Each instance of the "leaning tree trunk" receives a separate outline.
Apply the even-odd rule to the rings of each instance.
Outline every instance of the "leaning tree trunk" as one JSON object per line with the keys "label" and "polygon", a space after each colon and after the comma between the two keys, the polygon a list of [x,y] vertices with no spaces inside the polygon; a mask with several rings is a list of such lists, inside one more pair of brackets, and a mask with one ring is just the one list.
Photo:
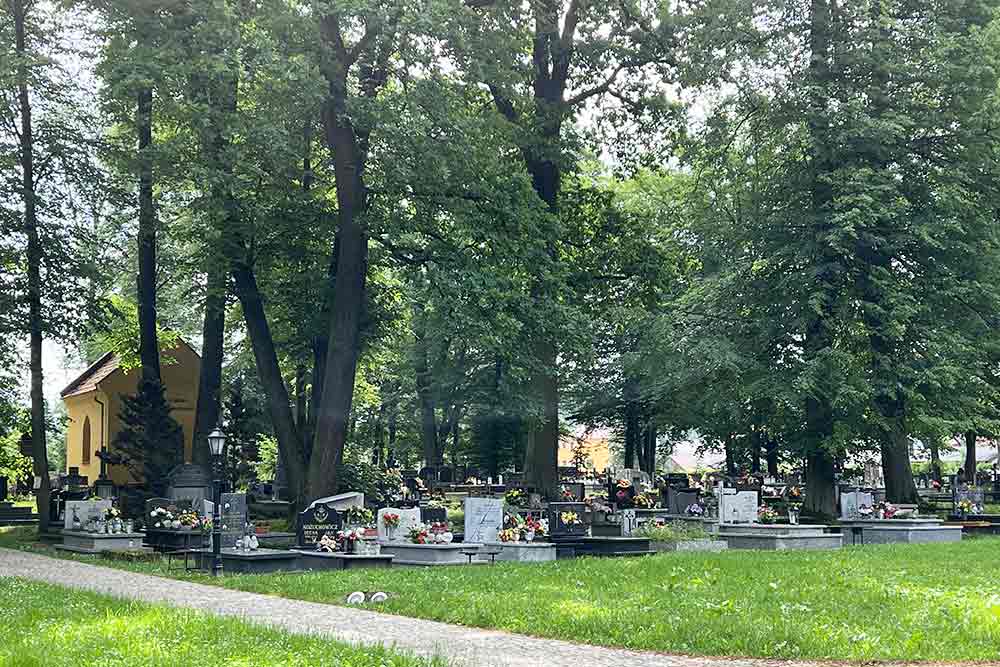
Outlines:
{"label": "leaning tree trunk", "polygon": [[278,361],[273,339],[266,317],[260,292],[252,269],[244,264],[237,263],[233,269],[234,285],[244,313],[244,317],[251,343],[258,373],[267,401],[268,410],[288,477],[289,487],[293,507],[299,507],[308,496],[306,460],[303,453],[300,437],[291,408],[288,394]]}
{"label": "leaning tree trunk", "polygon": [[965,477],[965,481],[970,484],[975,484],[976,480],[977,456],[976,441],[977,443],[977,436],[976,432],[971,430],[966,432],[964,436],[965,444],[965,460],[964,465]]}
{"label": "leaning tree trunk", "polygon": [[34,167],[34,142],[31,106],[28,87],[29,75],[27,64],[29,57],[26,44],[26,8],[24,0],[11,0],[15,32],[15,50],[18,58],[16,70],[18,103],[20,126],[20,159],[22,171],[22,196],[24,204],[24,230],[27,240],[28,325],[29,331],[30,365],[31,439],[36,502],[39,519],[39,532],[46,532],[49,525],[50,503],[50,485],[46,441],[45,408],[43,390],[42,337],[43,325],[41,297],[41,276],[42,254],[38,225]]}

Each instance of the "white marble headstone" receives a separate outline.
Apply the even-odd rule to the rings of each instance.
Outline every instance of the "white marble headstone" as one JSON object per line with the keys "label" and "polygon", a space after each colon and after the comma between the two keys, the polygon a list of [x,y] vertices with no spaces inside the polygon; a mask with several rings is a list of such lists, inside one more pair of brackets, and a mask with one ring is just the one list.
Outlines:
{"label": "white marble headstone", "polygon": [[503,525],[503,499],[469,497],[465,501],[465,531],[464,542],[474,544],[488,542],[497,542],[498,534]]}
{"label": "white marble headstone", "polygon": [[734,493],[723,492],[720,496],[720,522],[729,524],[734,523],[754,523],[757,517],[758,503],[757,493],[753,491],[742,491]]}
{"label": "white marble headstone", "polygon": [[840,504],[841,518],[850,519],[859,517],[858,509],[862,506],[871,508],[874,504],[873,496],[871,493],[854,491],[840,494]]}
{"label": "white marble headstone", "polygon": [[400,518],[398,527],[395,529],[394,538],[395,541],[405,540],[406,536],[410,529],[421,523],[420,508],[402,509],[387,507],[379,509],[377,520],[377,537],[380,542],[384,542],[388,541],[388,537],[384,522],[382,518],[384,514],[391,513],[398,514]]}
{"label": "white marble headstone", "polygon": [[64,529],[71,531],[72,527],[74,508],[83,527],[91,519],[98,519],[103,518],[105,511],[112,507],[112,501],[107,499],[100,500],[68,501],[65,504]]}

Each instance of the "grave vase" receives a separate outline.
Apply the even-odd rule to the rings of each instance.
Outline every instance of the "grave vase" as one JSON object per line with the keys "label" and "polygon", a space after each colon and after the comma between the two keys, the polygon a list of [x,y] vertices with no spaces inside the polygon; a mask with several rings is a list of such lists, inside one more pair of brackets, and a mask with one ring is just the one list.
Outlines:
{"label": "grave vase", "polygon": [[792,525],[798,525],[799,521],[799,511],[790,509],[788,512],[789,524]]}

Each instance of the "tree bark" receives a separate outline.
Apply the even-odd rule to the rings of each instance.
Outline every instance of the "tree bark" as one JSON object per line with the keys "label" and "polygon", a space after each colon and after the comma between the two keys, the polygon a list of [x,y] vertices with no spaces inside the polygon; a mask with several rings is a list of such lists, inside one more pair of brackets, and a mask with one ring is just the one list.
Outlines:
{"label": "tree bark", "polygon": [[919,498],[912,472],[909,453],[909,443],[907,435],[899,429],[894,429],[886,440],[882,441],[881,448],[882,463],[885,478],[886,496],[887,501],[897,503],[918,504]]}
{"label": "tree bark", "polygon": [[228,288],[226,273],[214,267],[209,271],[204,309],[202,357],[195,420],[195,434],[192,446],[192,461],[207,468],[212,462],[207,442],[207,436],[221,421],[222,368],[224,352],[226,294]]}
{"label": "tree bark", "polygon": [[37,213],[37,199],[34,169],[34,143],[32,113],[28,84],[29,78],[26,33],[27,14],[24,0],[11,0],[15,34],[17,92],[20,126],[20,159],[22,171],[22,196],[24,204],[24,230],[27,240],[28,326],[29,330],[31,427],[33,471],[37,486],[35,493],[39,522],[39,532],[44,533],[49,528],[50,500],[50,485],[46,441],[45,408],[43,389],[42,338],[43,325],[41,295],[41,274],[42,254]]}
{"label": "tree bark", "polygon": [[262,298],[252,269],[244,264],[236,263],[233,269],[234,285],[243,310],[259,377],[266,396],[269,413],[288,476],[290,495],[294,506],[299,506],[308,498],[307,477],[307,463],[303,453],[300,437],[291,408],[288,394],[278,361],[272,337],[263,306]]}
{"label": "tree bark", "polygon": [[156,328],[157,321],[156,298],[156,274],[157,270],[156,249],[157,224],[153,192],[152,120],[153,104],[153,90],[147,86],[137,92],[137,117],[139,176],[138,191],[139,214],[138,227],[138,259],[139,271],[137,285],[137,294],[139,317],[139,351],[142,379],[159,384],[161,380],[160,362]]}
{"label": "tree bark", "polygon": [[940,440],[936,434],[930,434],[926,436],[928,446],[930,453],[930,474],[932,479],[940,483],[941,479],[940,446]]}
{"label": "tree bark", "polygon": [[976,479],[977,457],[976,443],[977,437],[976,432],[971,430],[966,432],[964,436],[965,444],[965,456],[964,461],[965,481],[970,484],[975,484]]}
{"label": "tree bark", "polygon": [[624,444],[624,455],[623,464],[625,468],[632,469],[635,465],[636,453],[640,439],[640,423],[639,408],[637,400],[637,392],[634,380],[626,379],[624,390],[624,419],[625,423]]}
{"label": "tree bark", "polygon": [[[813,91],[808,119],[808,126],[813,139],[811,202],[812,213],[819,221],[816,235],[817,249],[812,261],[818,270],[816,289],[820,307],[811,309],[805,333],[805,358],[811,363],[826,364],[820,359],[833,342],[829,322],[833,315],[834,290],[838,277],[831,274],[831,268],[818,268],[836,266],[839,260],[832,255],[827,237],[830,232],[826,210],[832,198],[832,192],[824,177],[831,168],[828,114],[829,101],[826,90],[831,77],[828,60],[831,50],[831,12],[827,0],[810,0],[810,50],[809,83]],[[808,437],[805,510],[818,516],[833,517],[837,515],[834,457],[828,449],[834,430],[833,408],[823,386],[805,396],[806,433]],[[820,369],[825,375],[830,370],[824,367]]]}
{"label": "tree bark", "polygon": [[735,459],[734,444],[734,437],[732,434],[728,434],[724,440],[724,444],[726,471],[727,476],[733,478],[737,476],[738,471]]}
{"label": "tree bark", "polygon": [[755,475],[759,475],[761,471],[762,439],[762,433],[758,428],[752,427],[749,435],[751,442],[751,473]]}
{"label": "tree bark", "polygon": [[420,304],[413,305],[414,360],[415,380],[420,410],[421,437],[422,453],[426,465],[433,467],[441,465],[439,458],[439,444],[437,422],[434,399],[431,386],[426,339],[426,330],[424,318],[424,306]]}
{"label": "tree bark", "polygon": [[[353,62],[345,49],[339,19],[335,13],[322,17],[322,38],[332,54],[323,71],[329,87],[323,115],[326,144],[333,155],[338,213],[336,256],[335,298],[332,306],[322,403],[319,404],[309,474],[309,491],[319,497],[337,491],[337,472],[347,439],[360,346],[360,327],[365,297],[368,262],[368,236],[364,221],[368,205],[364,177],[368,132],[355,127],[347,107],[349,85],[346,77]],[[384,77],[373,71],[365,83],[366,91],[373,96]]]}
{"label": "tree bark", "polygon": [[644,459],[646,464],[645,472],[652,477],[656,474],[656,457],[657,435],[658,431],[656,425],[651,422],[647,424],[644,436],[644,444],[646,452]]}
{"label": "tree bark", "polygon": [[777,478],[778,474],[778,442],[772,436],[767,434],[765,444],[765,454],[767,465],[768,476],[772,478]]}

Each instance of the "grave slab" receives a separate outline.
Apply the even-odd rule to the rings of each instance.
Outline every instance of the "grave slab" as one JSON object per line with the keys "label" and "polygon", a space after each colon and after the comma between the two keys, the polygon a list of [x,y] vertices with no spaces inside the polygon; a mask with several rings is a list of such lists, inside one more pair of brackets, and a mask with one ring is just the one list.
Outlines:
{"label": "grave slab", "polygon": [[397,542],[393,542],[382,545],[382,553],[396,556],[393,563],[400,565],[433,566],[464,565],[469,564],[469,557],[462,551],[479,546],[478,544],[458,543],[439,545],[441,544],[413,544]]}
{"label": "grave slab", "polygon": [[356,569],[361,568],[389,568],[395,558],[393,554],[364,555],[297,550],[293,550],[299,557],[299,569],[311,571]]}
{"label": "grave slab", "polygon": [[[295,571],[299,569],[299,554],[289,551],[265,549],[259,549],[255,551],[235,551],[231,549],[224,549],[221,553],[223,564],[223,572],[257,574],[284,571]],[[203,569],[211,569],[213,554],[212,549],[199,549],[199,566]]]}
{"label": "grave slab", "polygon": [[100,534],[81,531],[62,530],[63,545],[57,545],[57,549],[79,553],[95,554],[104,551],[127,551],[141,548],[144,535],[140,533]]}
{"label": "grave slab", "polygon": [[826,526],[803,524],[796,525],[780,524],[719,524],[718,538],[727,541],[729,549],[790,550],[839,549],[843,543],[843,535],[826,532]]}
{"label": "grave slab", "polygon": [[557,559],[557,547],[556,543],[538,542],[486,542],[483,546],[503,549],[494,558],[498,561],[527,562],[542,562],[553,561]]}
{"label": "grave slab", "polygon": [[959,542],[962,538],[962,525],[946,525],[938,518],[917,518],[915,519],[881,519],[841,521],[845,542],[852,545],[873,544],[888,544],[901,543],[906,544]]}

